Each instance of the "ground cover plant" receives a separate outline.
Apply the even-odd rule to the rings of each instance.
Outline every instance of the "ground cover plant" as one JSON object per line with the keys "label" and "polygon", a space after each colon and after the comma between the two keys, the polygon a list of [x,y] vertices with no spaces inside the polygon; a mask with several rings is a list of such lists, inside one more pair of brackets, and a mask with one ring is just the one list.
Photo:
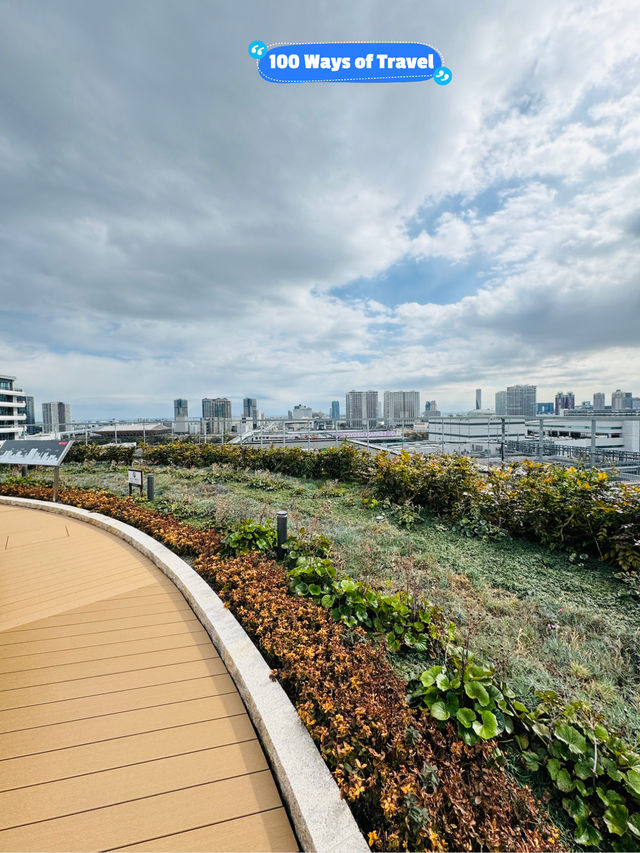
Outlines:
{"label": "ground cover plant", "polygon": [[[547,820],[530,793],[518,787],[495,762],[491,744],[479,742],[470,747],[460,741],[455,730],[409,708],[404,699],[405,684],[390,667],[384,646],[368,641],[363,630],[335,621],[328,610],[309,599],[290,595],[285,567],[255,552],[232,558],[225,557],[219,533],[194,527],[140,505],[137,501],[105,493],[68,488],[60,490],[59,500],[104,513],[140,527],[179,552],[192,555],[195,568],[214,586],[253,636],[288,691],[374,849],[509,849],[513,850],[558,849],[559,831]],[[3,493],[51,500],[51,489],[40,486],[4,483]],[[262,539],[254,524],[251,533],[255,545]]]}
{"label": "ground cover plant", "polygon": [[[419,520],[407,528],[382,501],[372,507],[371,490],[358,484],[297,478],[263,470],[255,472],[217,465],[203,470],[156,466],[156,507],[201,527],[225,527],[248,518],[258,522],[274,519],[278,509],[289,509],[289,529],[326,534],[333,544],[332,559],[341,577],[348,576],[385,593],[412,592],[439,605],[447,620],[452,620],[468,638],[472,653],[494,665],[497,677],[508,681],[521,699],[534,707],[537,689],[556,691],[565,702],[577,699],[590,703],[612,727],[634,742],[640,730],[640,602],[603,562],[490,532],[471,536],[466,527],[422,512]],[[102,488],[126,494],[126,470],[113,463],[90,462],[65,466],[62,481],[89,488]],[[393,663],[407,679],[418,675],[429,662],[422,654],[396,655]],[[257,481],[271,483],[268,490],[254,487]],[[37,475],[51,480],[50,471]]]}

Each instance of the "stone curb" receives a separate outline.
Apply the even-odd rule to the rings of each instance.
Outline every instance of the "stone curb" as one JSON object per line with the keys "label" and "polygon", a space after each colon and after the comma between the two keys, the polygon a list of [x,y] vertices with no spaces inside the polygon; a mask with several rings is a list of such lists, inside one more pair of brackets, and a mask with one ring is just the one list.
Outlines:
{"label": "stone curb", "polygon": [[38,509],[78,518],[117,535],[150,559],[180,590],[209,635],[234,680],[271,763],[303,851],[337,852],[368,851],[368,846],[326,765],[288,697],[280,685],[271,679],[269,667],[240,624],[205,581],[184,561],[150,536],[125,523],[85,509],[57,503],[0,495],[0,503]]}

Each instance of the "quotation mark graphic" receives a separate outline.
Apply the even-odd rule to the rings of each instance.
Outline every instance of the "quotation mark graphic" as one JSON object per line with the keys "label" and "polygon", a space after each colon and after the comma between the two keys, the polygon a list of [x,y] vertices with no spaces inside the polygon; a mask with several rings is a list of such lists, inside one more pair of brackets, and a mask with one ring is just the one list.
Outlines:
{"label": "quotation mark graphic", "polygon": [[451,81],[452,77],[452,73],[450,69],[444,66],[443,66],[434,72],[434,80],[437,84],[442,86],[447,84]]}
{"label": "quotation mark graphic", "polygon": [[267,47],[265,43],[259,40],[257,40],[252,42],[249,46],[248,51],[251,56],[256,59],[260,59],[267,51]]}

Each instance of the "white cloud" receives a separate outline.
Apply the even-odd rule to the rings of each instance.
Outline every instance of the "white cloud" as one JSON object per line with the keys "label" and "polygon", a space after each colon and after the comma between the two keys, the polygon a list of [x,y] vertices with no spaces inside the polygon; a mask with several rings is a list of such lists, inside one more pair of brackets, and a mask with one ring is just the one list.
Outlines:
{"label": "white cloud", "polygon": [[[300,398],[318,405],[351,387],[417,386],[431,397],[447,393],[453,407],[468,386],[495,379],[497,386],[520,379],[631,383],[637,374],[638,240],[638,113],[635,4],[628,2],[511,4],[492,2],[428,10],[411,0],[335,8],[332,15],[285,0],[275,8],[255,1],[244,12],[168,1],[162,7],[140,0],[135,17],[122,2],[116,15],[97,2],[4,6],[1,34],[3,124],[0,165],[5,171],[3,250],[4,364],[35,394],[136,411],[182,394],[261,395],[281,411]],[[267,39],[424,38],[442,49],[454,72],[453,85],[267,86],[242,51],[259,30]],[[476,271],[485,284],[455,302],[413,303],[389,289],[384,298],[348,300],[341,286],[384,274],[398,262],[411,258]],[[427,230],[410,238],[408,224],[439,205],[441,214]]]}

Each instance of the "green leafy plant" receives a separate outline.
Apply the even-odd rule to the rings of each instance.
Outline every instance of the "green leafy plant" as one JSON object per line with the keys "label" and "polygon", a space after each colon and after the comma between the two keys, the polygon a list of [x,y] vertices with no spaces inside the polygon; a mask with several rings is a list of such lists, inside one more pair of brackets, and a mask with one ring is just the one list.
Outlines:
{"label": "green leafy plant", "polygon": [[513,693],[506,688],[500,689],[494,682],[494,673],[492,668],[481,663],[466,649],[456,646],[448,646],[446,664],[435,666],[422,673],[419,679],[410,682],[407,700],[412,707],[424,706],[435,719],[442,721],[451,720],[455,722],[459,736],[467,746],[472,746],[480,740],[489,740],[505,733],[510,735],[514,732],[513,711],[507,706],[507,698],[513,697]]}
{"label": "green leafy plant", "polygon": [[475,660],[465,648],[449,646],[445,664],[434,666],[410,683],[407,699],[410,706],[424,708],[434,718],[442,723],[450,720],[455,723],[459,737],[469,746],[493,738],[513,740],[521,752],[524,764],[530,771],[547,774],[563,807],[575,822],[575,841],[582,846],[604,846],[613,850],[637,850],[640,836],[640,754],[622,739],[609,731],[586,703],[577,701],[562,705],[553,691],[539,691],[540,702],[534,711],[529,710],[506,685],[495,682],[493,669]]}
{"label": "green leafy plant", "polygon": [[640,835],[640,754],[622,739],[609,731],[587,703],[575,701],[561,706],[554,691],[543,691],[538,694],[541,701],[532,713],[520,702],[511,702],[519,732],[516,739],[529,769],[546,772],[562,799],[562,806],[574,820],[576,842],[584,846],[603,846],[615,850],[638,850]]}
{"label": "green leafy plant", "polygon": [[245,520],[235,525],[227,532],[222,541],[222,553],[226,556],[230,556],[247,553],[251,551],[257,551],[271,555],[275,550],[277,543],[277,535],[273,524],[262,524],[249,520]]}
{"label": "green leafy plant", "polygon": [[329,557],[331,553],[332,545],[331,540],[327,537],[323,535],[314,535],[310,533],[303,527],[299,529],[297,534],[289,536],[283,547],[284,553],[283,564],[289,568],[295,568],[300,558],[314,557],[325,559]]}
{"label": "green leafy plant", "polygon": [[392,518],[398,525],[407,529],[411,528],[420,521],[420,509],[413,505],[411,501],[407,501],[402,504],[394,506],[390,504]]}
{"label": "green leafy plant", "polygon": [[418,604],[413,597],[404,591],[385,595],[360,582],[347,577],[337,579],[335,567],[330,560],[312,556],[299,556],[294,567],[288,569],[290,590],[297,595],[310,597],[330,611],[333,618],[350,627],[360,626],[367,630],[384,635],[389,649],[395,652],[408,648],[421,652],[432,652],[436,638],[450,635],[454,628],[447,622],[438,606]]}

